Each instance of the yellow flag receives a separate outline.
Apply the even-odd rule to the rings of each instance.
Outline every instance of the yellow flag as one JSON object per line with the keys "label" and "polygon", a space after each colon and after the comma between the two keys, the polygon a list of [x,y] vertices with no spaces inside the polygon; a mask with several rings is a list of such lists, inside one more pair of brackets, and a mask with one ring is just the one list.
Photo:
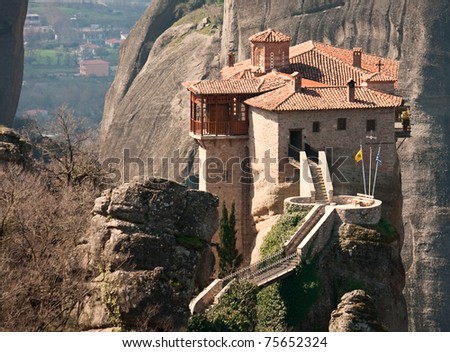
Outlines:
{"label": "yellow flag", "polygon": [[363,155],[362,150],[361,148],[355,156],[355,160],[356,162],[360,162],[363,158]]}

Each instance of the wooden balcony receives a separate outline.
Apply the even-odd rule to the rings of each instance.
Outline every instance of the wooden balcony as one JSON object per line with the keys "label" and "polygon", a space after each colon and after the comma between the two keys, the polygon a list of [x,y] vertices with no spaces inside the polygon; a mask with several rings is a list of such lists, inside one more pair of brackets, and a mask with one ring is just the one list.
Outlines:
{"label": "wooden balcony", "polygon": [[200,121],[191,119],[191,125],[190,132],[195,136],[208,136],[212,137],[217,136],[248,136],[248,125],[247,121]]}

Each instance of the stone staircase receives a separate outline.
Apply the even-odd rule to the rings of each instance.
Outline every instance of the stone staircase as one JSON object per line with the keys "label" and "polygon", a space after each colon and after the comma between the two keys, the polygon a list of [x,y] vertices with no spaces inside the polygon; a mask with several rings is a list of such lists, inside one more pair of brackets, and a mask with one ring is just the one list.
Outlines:
{"label": "stone staircase", "polygon": [[323,204],[329,204],[329,199],[328,197],[326,188],[322,171],[322,169],[319,165],[314,162],[310,160],[308,160],[308,164],[309,164],[314,185],[315,193],[315,199],[316,203]]}
{"label": "stone staircase", "polygon": [[[316,205],[305,218],[305,220],[289,241],[287,241],[282,249],[276,253],[234,273],[222,279],[217,279],[216,283],[207,288],[197,297],[191,301],[190,308],[192,313],[201,313],[213,303],[217,303],[219,299],[226,290],[228,285],[235,280],[244,280],[249,281],[260,287],[268,285],[292,273],[301,262],[301,258],[297,252],[297,248],[300,244],[308,235],[320,220],[324,214],[324,205]],[[218,286],[220,291],[218,292]]]}

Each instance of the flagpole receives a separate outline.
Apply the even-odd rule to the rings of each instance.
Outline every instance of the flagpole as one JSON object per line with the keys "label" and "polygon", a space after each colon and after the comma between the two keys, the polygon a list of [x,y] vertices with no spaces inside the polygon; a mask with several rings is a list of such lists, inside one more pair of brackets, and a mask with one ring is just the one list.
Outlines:
{"label": "flagpole", "polygon": [[[362,167],[363,180],[364,186],[364,194],[367,194],[366,178],[365,176],[364,159],[364,153],[362,153],[362,157],[361,161]],[[362,141],[360,145],[360,149],[362,152]]]}
{"label": "flagpole", "polygon": [[380,144],[377,155],[376,160],[376,167],[374,181],[373,187],[372,196],[374,196],[375,189],[377,177],[378,167],[381,162],[380,155],[381,148],[381,144]]}
{"label": "flagpole", "polygon": [[372,174],[372,145],[370,142],[370,146],[369,163],[369,184],[368,188],[369,192],[369,197],[370,195],[371,186]]}
{"label": "flagpole", "polygon": [[371,187],[372,175],[372,143],[373,139],[377,139],[377,138],[373,136],[373,130],[371,130],[370,136],[366,136],[366,138],[370,140],[370,152],[369,169],[369,185],[368,190],[369,194],[368,195],[370,196]]}

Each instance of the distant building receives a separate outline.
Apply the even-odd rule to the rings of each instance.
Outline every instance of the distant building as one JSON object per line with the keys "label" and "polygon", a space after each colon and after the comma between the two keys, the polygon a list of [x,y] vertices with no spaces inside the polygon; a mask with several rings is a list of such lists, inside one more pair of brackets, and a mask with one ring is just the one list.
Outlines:
{"label": "distant building", "polygon": [[86,27],[81,29],[82,38],[86,43],[90,43],[100,45],[104,45],[106,36],[106,32],[104,28],[100,27],[100,25],[96,24],[91,24],[90,27]]}
{"label": "distant building", "polygon": [[124,39],[111,38],[113,39],[108,39],[105,41],[105,45],[110,47],[113,48],[119,48],[122,44],[124,41]]}
{"label": "distant building", "polygon": [[36,26],[41,26],[41,22],[40,17],[38,14],[27,14],[26,17],[25,23],[25,27]]}
{"label": "distant building", "polygon": [[33,110],[29,110],[25,111],[22,115],[22,118],[27,119],[39,119],[48,117],[49,113],[48,110],[40,109],[31,109]]}
{"label": "distant building", "polygon": [[101,47],[95,44],[85,43],[87,44],[81,44],[79,47],[79,54],[84,58],[86,58],[90,56],[92,57],[97,55],[97,50]]}
{"label": "distant building", "polygon": [[83,76],[89,77],[91,76],[104,77],[109,75],[109,62],[102,60],[96,59],[94,60],[84,60],[80,61],[80,75]]}

